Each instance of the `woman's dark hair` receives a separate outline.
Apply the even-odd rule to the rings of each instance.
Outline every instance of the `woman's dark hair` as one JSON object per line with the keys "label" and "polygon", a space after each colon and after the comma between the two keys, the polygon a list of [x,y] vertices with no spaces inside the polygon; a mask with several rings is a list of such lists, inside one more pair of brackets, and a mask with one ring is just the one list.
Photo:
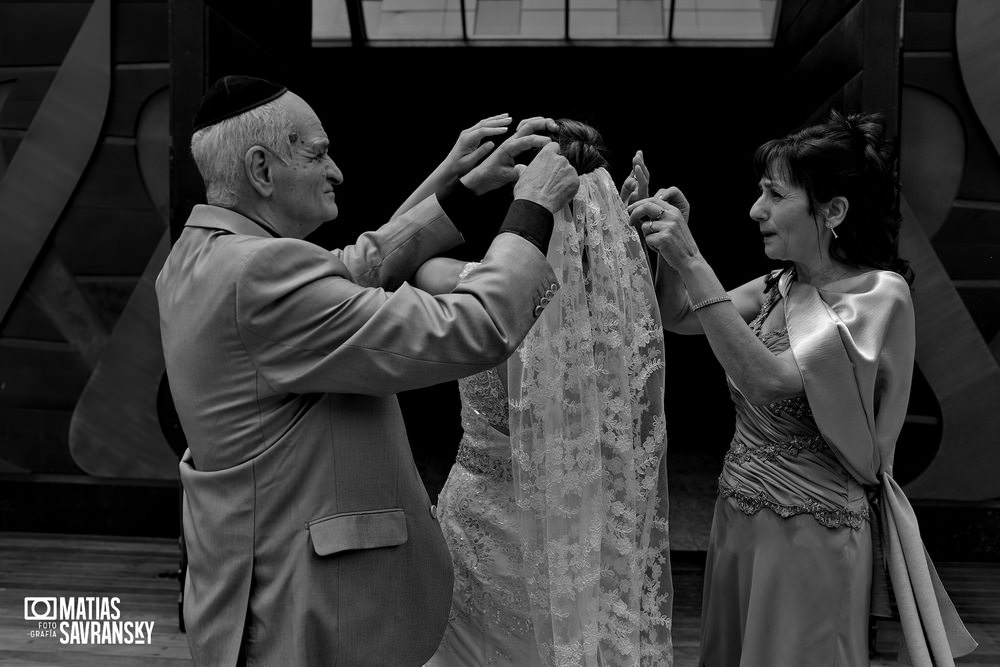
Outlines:
{"label": "woman's dark hair", "polygon": [[830,253],[836,260],[854,267],[873,267],[897,272],[912,284],[913,274],[908,262],[898,256],[898,238],[901,220],[898,210],[892,146],[884,138],[885,129],[881,114],[842,114],[833,109],[827,121],[762,144],[754,154],[754,166],[757,177],[784,181],[805,191],[809,199],[809,212],[814,215],[816,206],[838,196],[844,196],[850,204],[845,219],[836,229],[838,237],[831,240]]}
{"label": "woman's dark hair", "polygon": [[561,153],[569,162],[579,174],[589,173],[601,167],[608,167],[606,156],[608,151],[599,132],[588,124],[575,120],[562,118],[555,121],[558,127],[552,138],[559,143]]}

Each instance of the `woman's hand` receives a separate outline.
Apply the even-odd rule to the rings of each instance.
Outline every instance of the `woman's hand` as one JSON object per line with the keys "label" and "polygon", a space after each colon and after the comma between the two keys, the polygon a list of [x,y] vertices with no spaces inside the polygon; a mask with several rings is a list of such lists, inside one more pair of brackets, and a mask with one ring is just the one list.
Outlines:
{"label": "woman's hand", "polygon": [[644,162],[644,157],[642,151],[638,150],[632,160],[633,170],[623,183],[621,188],[620,195],[623,202],[627,205],[629,205],[639,200],[648,198],[649,172]]}
{"label": "woman's hand", "polygon": [[463,176],[478,164],[493,150],[496,145],[494,141],[489,141],[479,144],[484,138],[505,133],[513,119],[506,113],[485,118],[473,126],[462,131],[456,143],[442,163],[441,168],[452,177],[459,178]]}
{"label": "woman's hand", "polygon": [[512,120],[508,114],[502,114],[481,120],[475,125],[461,132],[456,143],[447,156],[402,204],[391,217],[395,218],[409,210],[418,203],[442,188],[456,178],[463,178],[486,158],[494,148],[495,141],[487,141],[481,145],[482,138],[504,134]]}
{"label": "woman's hand", "polygon": [[497,149],[466,175],[461,178],[461,182],[475,194],[480,195],[517,180],[527,166],[517,163],[517,156],[532,149],[539,149],[552,142],[551,138],[537,132],[547,133],[554,132],[557,128],[555,121],[550,118],[540,117],[533,117],[521,121],[514,135],[505,140]]}
{"label": "woman's hand", "polygon": [[630,222],[639,226],[647,245],[655,249],[672,268],[679,271],[689,261],[700,258],[700,252],[691,234],[688,224],[690,206],[683,194],[677,187],[671,187],[657,192],[656,196],[637,201],[629,206]]}
{"label": "woman's hand", "polygon": [[658,190],[654,197],[667,203],[675,207],[680,210],[686,223],[689,221],[690,211],[690,205],[684,194],[676,187],[672,186],[668,188]]}

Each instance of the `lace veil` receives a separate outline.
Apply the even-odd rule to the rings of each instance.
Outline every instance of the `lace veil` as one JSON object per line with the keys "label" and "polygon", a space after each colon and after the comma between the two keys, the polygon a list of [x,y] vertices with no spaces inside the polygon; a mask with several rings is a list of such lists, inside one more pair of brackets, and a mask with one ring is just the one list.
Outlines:
{"label": "lace veil", "polygon": [[557,213],[548,257],[562,286],[509,363],[510,428],[515,495],[520,513],[524,570],[536,637],[543,660],[550,665],[668,665],[672,664],[671,623],[672,586],[670,577],[665,460],[666,432],[663,405],[664,369],[663,333],[646,253],[607,170],[600,168],[581,177],[580,188],[571,205]]}

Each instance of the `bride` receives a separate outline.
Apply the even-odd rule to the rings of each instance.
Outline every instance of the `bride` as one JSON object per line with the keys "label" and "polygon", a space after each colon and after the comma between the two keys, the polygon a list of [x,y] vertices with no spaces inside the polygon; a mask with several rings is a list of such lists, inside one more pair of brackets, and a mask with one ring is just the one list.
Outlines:
{"label": "bride", "polygon": [[[670,575],[665,462],[666,437],[663,404],[664,364],[663,335],[646,253],[621,199],[648,179],[640,154],[620,196],[609,174],[600,136],[592,126],[562,119],[549,126],[563,153],[580,174],[580,189],[571,204],[556,213],[547,255],[561,285],[516,353],[506,364],[460,381],[463,436],[454,465],[439,497],[437,515],[452,556],[455,578],[451,616],[442,644],[428,665],[438,667],[481,665],[668,665],[672,664]],[[416,284],[431,293],[446,293],[479,266],[436,257],[417,272]]]}

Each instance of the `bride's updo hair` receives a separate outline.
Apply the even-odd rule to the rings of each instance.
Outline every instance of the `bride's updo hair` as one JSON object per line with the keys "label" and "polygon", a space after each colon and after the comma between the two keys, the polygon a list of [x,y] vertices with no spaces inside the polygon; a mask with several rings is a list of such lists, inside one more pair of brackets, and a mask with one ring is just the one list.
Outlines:
{"label": "bride's updo hair", "polygon": [[607,168],[608,164],[606,157],[608,151],[599,132],[588,124],[575,120],[562,118],[555,121],[558,127],[552,138],[559,143],[561,153],[569,162],[579,174],[590,173],[601,167]]}
{"label": "bride's updo hair", "polygon": [[815,215],[817,206],[837,196],[845,196],[849,205],[846,217],[836,230],[838,237],[831,240],[830,253],[837,260],[850,266],[879,268],[896,272],[911,282],[913,275],[908,262],[898,256],[898,238],[901,220],[898,210],[892,146],[885,138],[885,127],[881,114],[842,114],[833,109],[825,122],[804,128],[783,138],[769,141],[759,147],[754,156],[754,165],[757,176],[780,180],[803,189],[809,197],[809,213]]}

